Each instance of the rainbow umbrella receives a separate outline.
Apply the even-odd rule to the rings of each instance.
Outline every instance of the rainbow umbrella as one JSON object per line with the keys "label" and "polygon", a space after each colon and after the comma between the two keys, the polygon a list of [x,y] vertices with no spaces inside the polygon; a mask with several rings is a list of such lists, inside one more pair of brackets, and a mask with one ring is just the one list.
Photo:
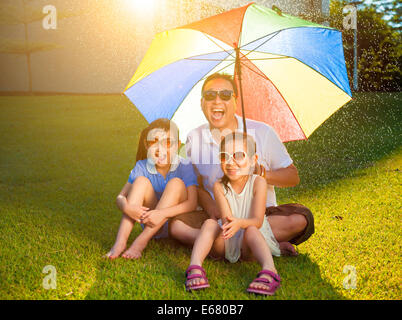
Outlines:
{"label": "rainbow umbrella", "polygon": [[248,118],[265,122],[275,129],[283,142],[305,139],[332,114],[352,98],[344,59],[341,31],[317,24],[251,3],[246,5],[200,21],[157,34],[146,54],[124,92],[149,122],[162,117],[171,119],[178,124],[182,141],[190,130],[206,122],[200,106],[202,81],[210,74],[220,72],[234,75],[241,92],[240,103],[242,107],[235,111],[240,115],[244,115]]}

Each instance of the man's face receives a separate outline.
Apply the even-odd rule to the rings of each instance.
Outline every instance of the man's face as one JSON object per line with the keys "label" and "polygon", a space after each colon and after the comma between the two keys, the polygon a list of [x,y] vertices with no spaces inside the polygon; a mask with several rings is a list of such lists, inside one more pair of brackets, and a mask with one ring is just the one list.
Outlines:
{"label": "man's face", "polygon": [[[228,101],[223,100],[216,94],[216,98],[208,102],[203,96],[201,102],[202,110],[211,127],[222,130],[226,128],[230,128],[231,125],[237,121],[235,117],[236,103],[234,94]],[[203,92],[210,91],[218,91],[227,90],[234,91],[231,83],[227,80],[218,78],[210,81],[205,85]]]}

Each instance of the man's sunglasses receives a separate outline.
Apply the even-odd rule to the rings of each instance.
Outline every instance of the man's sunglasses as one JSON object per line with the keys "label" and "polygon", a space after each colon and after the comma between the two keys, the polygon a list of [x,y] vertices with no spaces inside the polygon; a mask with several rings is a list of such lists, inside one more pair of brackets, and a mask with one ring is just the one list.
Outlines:
{"label": "man's sunglasses", "polygon": [[208,90],[210,91],[205,91],[203,94],[203,98],[207,101],[211,101],[216,99],[217,95],[219,95],[219,98],[224,101],[229,101],[233,95],[233,91],[231,90],[226,90],[216,91]]}
{"label": "man's sunglasses", "polygon": [[243,151],[238,151],[231,154],[227,152],[221,152],[219,153],[220,159],[220,161],[226,163],[230,161],[233,157],[233,160],[237,163],[241,163],[246,159],[247,155],[247,153]]}

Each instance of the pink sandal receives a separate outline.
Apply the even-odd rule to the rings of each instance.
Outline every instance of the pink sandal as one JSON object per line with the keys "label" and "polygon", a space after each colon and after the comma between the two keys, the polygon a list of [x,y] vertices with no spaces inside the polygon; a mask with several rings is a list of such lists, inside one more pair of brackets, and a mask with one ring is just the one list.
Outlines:
{"label": "pink sandal", "polygon": [[[257,278],[255,278],[251,283],[258,282],[265,284],[268,288],[259,289],[248,287],[247,292],[259,294],[264,295],[273,295],[275,292],[280,286],[280,280],[281,280],[279,275],[269,270],[263,270],[257,274]],[[272,281],[269,281],[268,279],[260,277],[263,274],[269,275],[272,279]]]}
{"label": "pink sandal", "polygon": [[[185,274],[186,278],[186,282],[185,287],[186,285],[186,291],[198,290],[210,287],[210,286],[207,279],[205,270],[200,266],[196,265],[190,265],[186,271]],[[189,280],[196,279],[196,278],[200,278],[205,280],[205,283],[196,285],[188,286],[187,283]],[[201,274],[193,274],[189,275],[189,272],[195,269],[199,270],[203,273]]]}

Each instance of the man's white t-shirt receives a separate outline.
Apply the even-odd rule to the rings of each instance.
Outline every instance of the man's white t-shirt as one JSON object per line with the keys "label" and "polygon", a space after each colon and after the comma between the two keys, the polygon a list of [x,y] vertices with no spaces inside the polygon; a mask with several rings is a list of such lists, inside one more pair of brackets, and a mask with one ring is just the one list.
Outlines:
{"label": "man's white t-shirt", "polygon": [[[195,167],[197,175],[201,175],[204,187],[214,200],[213,190],[213,186],[216,181],[224,175],[220,165],[219,154],[219,145],[213,138],[210,129],[209,122],[197,128],[192,130],[188,135],[186,143],[186,148],[187,158],[189,158]],[[254,120],[246,119],[247,133],[255,139],[258,158],[258,163],[263,165],[268,170],[275,170],[287,167],[293,163],[285,147],[272,127],[264,123]],[[266,207],[277,205],[275,191],[273,185],[268,185],[267,198]],[[235,115],[238,122],[238,127],[237,131],[243,132],[243,123],[241,117]]]}

